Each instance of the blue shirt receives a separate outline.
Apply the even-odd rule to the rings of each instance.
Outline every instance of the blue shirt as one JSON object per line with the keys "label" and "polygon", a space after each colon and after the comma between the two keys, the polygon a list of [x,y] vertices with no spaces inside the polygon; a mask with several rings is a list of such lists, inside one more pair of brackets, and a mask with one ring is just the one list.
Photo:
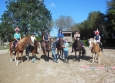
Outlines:
{"label": "blue shirt", "polygon": [[52,45],[52,49],[56,49],[56,42],[52,42],[51,47]]}
{"label": "blue shirt", "polygon": [[58,33],[57,38],[63,38],[64,37],[63,33]]}
{"label": "blue shirt", "polygon": [[69,43],[64,43],[64,47],[65,46],[63,49],[64,51],[68,51],[69,49],[68,50]]}
{"label": "blue shirt", "polygon": [[16,39],[20,38],[21,37],[19,33],[15,33],[14,36]]}

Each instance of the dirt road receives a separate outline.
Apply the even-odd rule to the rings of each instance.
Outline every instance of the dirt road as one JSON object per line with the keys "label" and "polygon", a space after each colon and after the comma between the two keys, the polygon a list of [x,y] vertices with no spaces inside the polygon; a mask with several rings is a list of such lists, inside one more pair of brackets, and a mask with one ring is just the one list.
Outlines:
{"label": "dirt road", "polygon": [[[68,64],[63,62],[64,61],[58,60],[58,63],[53,62],[50,58],[50,60],[49,62],[45,62],[43,58],[42,60],[41,57],[42,53],[40,49],[39,51],[39,55],[38,53],[37,56],[40,60],[36,60],[35,64],[34,62],[33,64],[31,60],[29,61],[25,60],[24,63],[20,63],[17,67],[15,61],[11,62],[10,63],[9,54],[8,50],[3,51],[0,51],[0,83],[115,83],[115,68],[111,69],[111,67],[115,67],[115,49],[105,49],[104,48],[103,57],[101,61],[101,65],[98,65],[97,60],[93,65],[91,62],[91,54],[89,49],[87,47],[86,50],[87,52],[85,57],[79,62],[78,61],[74,62],[72,57],[69,59],[69,63]],[[69,56],[74,56],[74,53],[69,53]],[[51,58],[51,53],[50,56]],[[71,52],[71,49],[70,50]],[[102,67],[99,67],[100,66]]]}

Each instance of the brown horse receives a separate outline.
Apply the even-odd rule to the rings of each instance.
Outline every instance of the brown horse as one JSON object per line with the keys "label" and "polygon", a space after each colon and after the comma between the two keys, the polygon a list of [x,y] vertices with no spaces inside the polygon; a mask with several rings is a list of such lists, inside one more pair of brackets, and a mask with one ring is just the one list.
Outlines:
{"label": "brown horse", "polygon": [[[84,49],[81,44],[81,40],[77,40],[77,38],[74,42],[73,46],[75,53],[75,62],[76,60],[77,50],[79,52],[79,56],[78,60],[80,63],[80,57],[81,59],[86,53],[85,47]],[[81,56],[82,53],[82,57]]]}
{"label": "brown horse", "polygon": [[[21,61],[23,61],[23,53],[25,46],[27,43],[31,43],[32,42],[30,38],[30,36],[27,36],[23,38],[16,44],[14,52],[15,52],[16,56],[15,59],[17,67],[19,63],[18,61],[19,59],[19,53],[21,53]],[[13,53],[12,46],[14,41],[13,41],[9,43],[10,57],[11,62],[12,61],[12,57]]]}
{"label": "brown horse", "polygon": [[[43,53],[46,57],[47,56],[45,60],[45,61],[49,61],[49,56],[50,50],[51,52],[51,40],[47,40],[49,41],[43,41],[41,45],[42,51],[43,49]],[[48,54],[46,54],[47,52]]]}
{"label": "brown horse", "polygon": [[58,57],[62,56],[63,58],[63,46],[62,48],[63,43],[63,39],[61,38],[60,37],[57,43],[57,54],[60,56]]}
{"label": "brown horse", "polygon": [[34,45],[28,44],[27,44],[25,48],[26,48],[26,56],[29,61],[29,52],[31,52],[33,57],[35,55],[36,57],[37,49],[38,48],[40,48],[40,42],[39,41],[35,41],[35,44]]}
{"label": "brown horse", "polygon": [[[94,38],[90,38],[88,41],[89,43],[89,47],[91,51],[92,55],[92,63],[94,63],[94,59],[98,58],[98,64],[100,64],[100,58],[102,55],[101,48],[100,48],[98,43],[97,42]],[[95,57],[93,56],[95,53]],[[97,58],[96,56],[97,54]]]}

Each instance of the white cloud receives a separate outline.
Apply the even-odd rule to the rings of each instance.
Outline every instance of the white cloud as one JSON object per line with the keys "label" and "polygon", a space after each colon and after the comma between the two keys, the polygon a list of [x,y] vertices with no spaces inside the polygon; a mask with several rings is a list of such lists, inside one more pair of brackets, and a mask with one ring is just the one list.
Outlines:
{"label": "white cloud", "polygon": [[48,6],[52,7],[56,7],[57,6],[53,3],[52,3]]}

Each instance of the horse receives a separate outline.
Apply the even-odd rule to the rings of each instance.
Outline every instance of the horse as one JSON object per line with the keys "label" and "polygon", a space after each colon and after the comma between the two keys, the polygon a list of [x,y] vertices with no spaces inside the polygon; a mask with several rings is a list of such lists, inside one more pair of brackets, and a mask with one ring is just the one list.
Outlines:
{"label": "horse", "polygon": [[[44,55],[48,57],[45,58],[45,61],[49,61],[49,54],[51,50],[51,40],[46,40],[42,42],[41,45],[42,50]],[[47,53],[47,54],[46,55],[46,53]]]}
{"label": "horse", "polygon": [[[102,55],[101,51],[102,51],[99,45],[95,39],[94,38],[90,38],[89,40],[88,38],[89,47],[91,51],[92,57],[92,63],[94,63],[94,61],[96,58],[97,56],[98,60],[98,64],[100,64],[100,59]],[[95,57],[93,56],[95,53]]]}
{"label": "horse", "polygon": [[[15,46],[15,47],[14,51],[16,55],[15,57],[16,65],[17,67],[19,64],[19,60],[18,62],[19,58],[19,53],[21,53],[21,60],[23,63],[23,52],[26,44],[28,43],[32,43],[31,38],[30,40],[30,36],[26,36],[19,41],[17,43]],[[10,41],[12,42],[9,42],[9,46],[10,56],[10,60],[12,63],[12,57],[13,53],[12,46],[14,41]]]}
{"label": "horse", "polygon": [[[63,57],[63,46],[62,48],[63,43],[63,39],[61,38],[60,37],[57,43],[57,53],[58,55]],[[59,55],[59,53],[60,53],[60,54]]]}
{"label": "horse", "polygon": [[[85,57],[84,56],[86,53],[86,51],[84,47],[82,47],[81,42],[81,40],[76,39],[73,44],[73,48],[75,52],[75,62],[76,60],[77,50],[79,52],[79,56],[78,60],[80,63],[80,58]],[[81,56],[82,53],[82,57]]]}
{"label": "horse", "polygon": [[32,44],[27,44],[25,48],[25,49],[27,60],[29,60],[29,54],[31,51],[32,55],[32,56],[36,56],[37,50],[37,48],[40,48],[40,42],[39,41],[35,41],[34,45]]}

